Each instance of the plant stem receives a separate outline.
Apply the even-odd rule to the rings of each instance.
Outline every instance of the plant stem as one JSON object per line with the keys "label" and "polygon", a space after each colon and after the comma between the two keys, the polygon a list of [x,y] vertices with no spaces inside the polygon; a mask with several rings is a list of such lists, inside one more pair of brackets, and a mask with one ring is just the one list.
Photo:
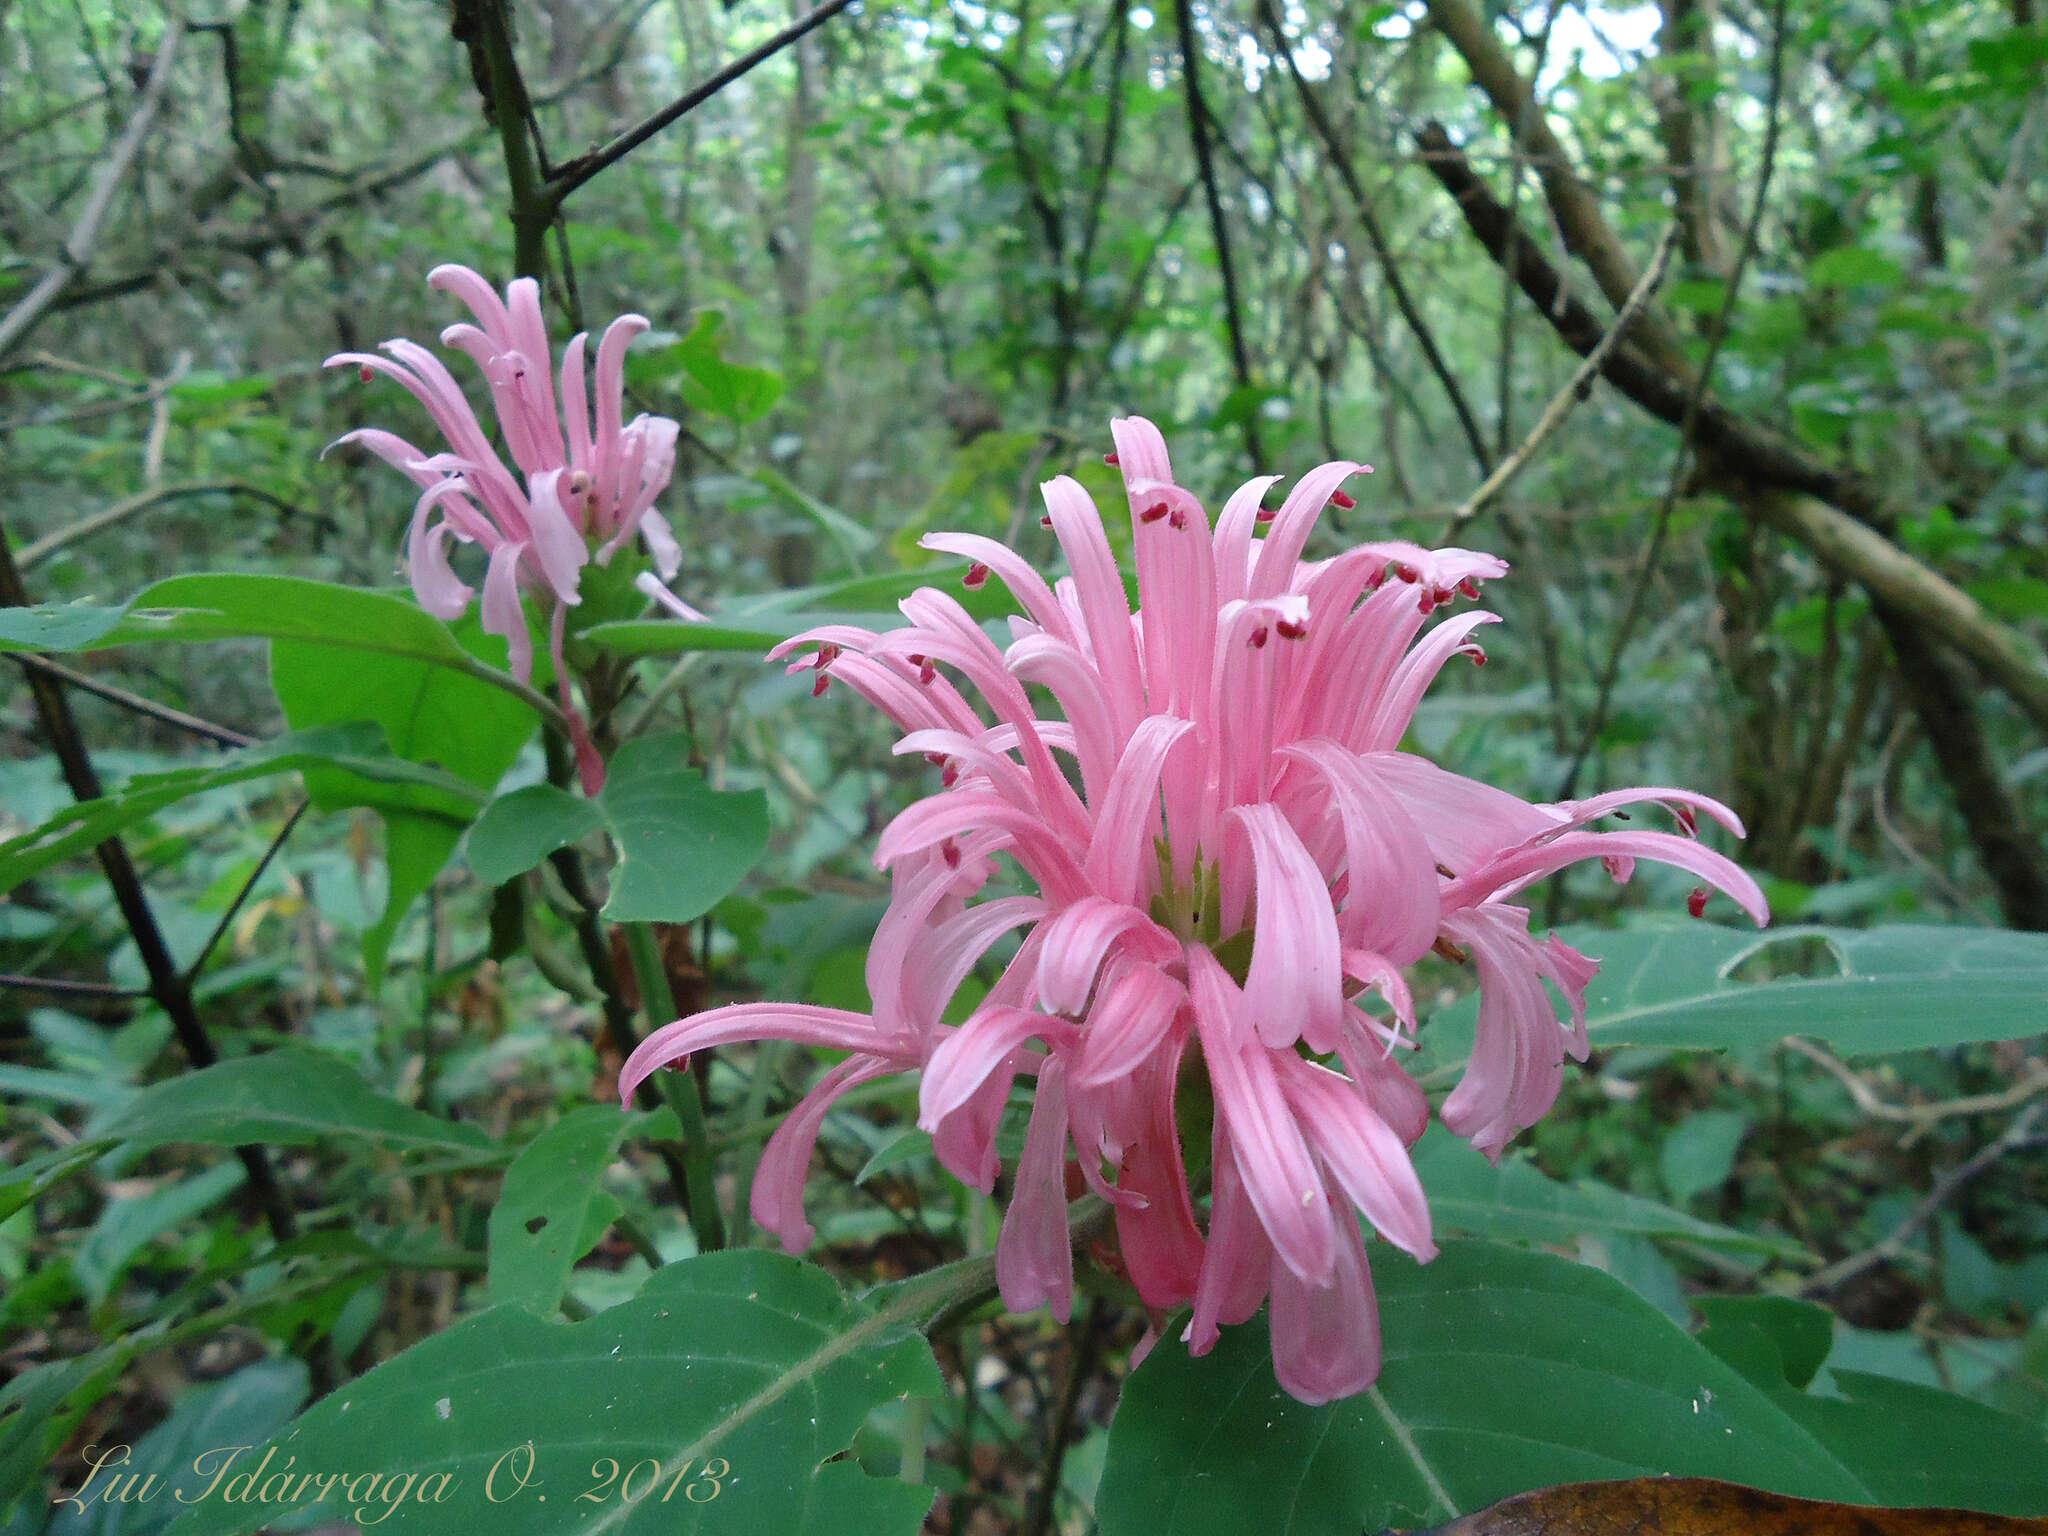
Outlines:
{"label": "plant stem", "polygon": [[[702,1099],[695,1079],[688,1071],[657,1071],[662,1092],[681,1123],[690,1220],[702,1252],[725,1247],[725,1235],[716,1193],[715,1172]],[[674,1016],[675,1003],[652,928],[643,922],[623,925],[650,1028]]]}

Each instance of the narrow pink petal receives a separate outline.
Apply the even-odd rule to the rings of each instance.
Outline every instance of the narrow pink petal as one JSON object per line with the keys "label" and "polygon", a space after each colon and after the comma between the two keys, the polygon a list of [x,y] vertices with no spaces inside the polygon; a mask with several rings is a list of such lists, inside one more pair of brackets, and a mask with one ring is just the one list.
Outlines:
{"label": "narrow pink petal", "polygon": [[1246,1023],[1247,1002],[1218,962],[1201,946],[1189,945],[1187,955],[1197,1022],[1222,1134],[1229,1137],[1247,1193],[1276,1252],[1291,1269],[1317,1284],[1328,1281],[1334,1261],[1331,1211],[1323,1183],[1281,1091],[1270,1056]]}
{"label": "narrow pink petal", "polygon": [[1221,1328],[1243,1322],[1255,1314],[1268,1291],[1272,1271],[1286,1267],[1275,1263],[1274,1250],[1255,1210],[1232,1147],[1219,1122],[1215,1138],[1212,1210],[1209,1233],[1193,1304],[1192,1317],[1183,1334],[1192,1355],[1201,1356],[1213,1348]]}
{"label": "narrow pink petal", "polygon": [[1420,700],[1450,657],[1473,648],[1468,636],[1476,628],[1499,621],[1499,615],[1476,610],[1445,621],[1420,642],[1397,667],[1356,745],[1362,751],[1390,751],[1397,746],[1408,728]]}
{"label": "narrow pink petal", "polygon": [[1280,1083],[1308,1141],[1340,1188],[1382,1235],[1424,1263],[1436,1255],[1427,1200],[1402,1140],[1373,1110],[1358,1085],[1322,1067],[1296,1058],[1291,1066],[1283,1062]]}
{"label": "narrow pink petal", "polygon": [[1283,477],[1277,475],[1257,477],[1240,487],[1226,502],[1215,524],[1214,549],[1215,579],[1219,605],[1244,598],[1249,588],[1253,539],[1257,524],[1257,515],[1266,492]]}
{"label": "narrow pink petal", "polygon": [[589,402],[585,380],[587,333],[579,332],[570,341],[564,351],[560,369],[561,403],[567,430],[567,462],[572,467],[590,471],[594,464]]}
{"label": "narrow pink petal", "polygon": [[1334,1050],[1344,1007],[1340,941],[1327,885],[1295,832],[1275,806],[1259,805],[1240,807],[1231,814],[1249,838],[1255,868],[1257,912],[1246,993],[1256,1001],[1258,1036],[1269,1047],[1290,1047],[1299,1038],[1320,1054]]}
{"label": "narrow pink petal", "polygon": [[1190,721],[1156,714],[1143,719],[1130,736],[1111,779],[1109,792],[1100,804],[1084,870],[1092,886],[1115,902],[1134,903],[1147,897],[1156,878],[1153,844],[1160,830],[1160,780],[1170,751],[1194,729]]}
{"label": "narrow pink petal", "polygon": [[919,542],[921,547],[959,557],[985,566],[1005,584],[1027,614],[1049,634],[1072,645],[1078,638],[1049,585],[1031,564],[1006,545],[986,537],[965,533],[942,532],[924,535]]}
{"label": "narrow pink petal", "polygon": [[1120,732],[1130,730],[1145,711],[1145,697],[1127,597],[1095,503],[1083,487],[1070,477],[1061,476],[1040,486],[1057,538],[1066,553],[1091,650],[1104,680],[1104,693]]}
{"label": "narrow pink petal", "polygon": [[559,603],[574,604],[579,602],[580,570],[590,557],[584,538],[559,499],[558,486],[563,470],[549,470],[531,476],[529,483],[532,548],[540,568]]}
{"label": "narrow pink petal", "polygon": [[482,609],[482,626],[485,632],[506,638],[509,650],[509,669],[520,682],[530,682],[532,669],[532,644],[520,598],[518,584],[518,566],[527,545],[507,542],[492,552],[483,588]]}
{"label": "narrow pink petal", "polygon": [[1365,467],[1348,461],[1336,461],[1319,466],[1302,476],[1277,513],[1263,541],[1246,595],[1253,600],[1276,596],[1293,585],[1296,566],[1317,518],[1344,480]]}
{"label": "narrow pink petal", "polygon": [[1040,1069],[1030,1120],[1010,1202],[996,1246],[996,1278],[1005,1306],[1012,1313],[1026,1313],[1046,1305],[1058,1322],[1067,1323],[1072,1311],[1073,1265],[1064,1176],[1068,1128],[1064,1068],[1055,1058]]}
{"label": "narrow pink petal", "polygon": [[1074,1080],[1077,1087],[1100,1087],[1136,1072],[1164,1046],[1175,1046],[1186,1029],[1187,990],[1152,963],[1125,965],[1108,984],[1087,1018]]}
{"label": "narrow pink petal", "polygon": [[[1059,911],[1045,923],[1036,982],[1042,1005],[1049,1011],[1077,1018],[1087,1011],[1100,968],[1114,945],[1138,954],[1158,965],[1178,958],[1179,944],[1137,907],[1103,896],[1091,895]],[[1118,945],[1128,934],[1129,943]]]}
{"label": "narrow pink petal", "polygon": [[1488,897],[1512,892],[1567,865],[1587,859],[1646,859],[1685,869],[1729,894],[1760,927],[1769,922],[1768,903],[1756,881],[1730,860],[1685,836],[1653,832],[1575,832],[1509,851],[1462,876],[1443,889],[1445,910],[1474,905]]}
{"label": "narrow pink petal", "polygon": [[984,1006],[944,1037],[925,1064],[920,1092],[919,1127],[934,1133],[943,1121],[966,1103],[1001,1064],[1034,1037],[1065,1046],[1077,1038],[1076,1026],[1058,1016],[1020,1008]]}
{"label": "narrow pink petal", "polygon": [[1436,868],[1421,828],[1374,776],[1371,762],[1326,739],[1319,738],[1279,749],[1280,755],[1310,765],[1326,782],[1345,837],[1350,896],[1341,919],[1347,945],[1383,954],[1404,966],[1420,958],[1434,943],[1440,914]]}
{"label": "narrow pink petal", "polygon": [[388,464],[406,474],[421,488],[430,488],[442,478],[424,467],[425,454],[406,440],[390,432],[375,428],[362,428],[342,435],[322,449],[322,459],[337,448],[352,444],[359,445],[371,452]]}
{"label": "narrow pink petal", "polygon": [[1139,1068],[1134,1077],[1136,1112],[1117,1177],[1120,1191],[1137,1198],[1116,1203],[1119,1246],[1128,1273],[1144,1304],[1152,1308],[1172,1308],[1188,1304],[1195,1297],[1201,1278],[1205,1246],[1191,1206],[1173,1101],[1180,1056],[1176,1050]]}
{"label": "narrow pink petal", "polygon": [[[631,1054],[620,1071],[620,1099],[628,1105],[641,1082],[660,1066],[683,1063],[692,1052],[742,1042],[776,1038],[819,1048],[890,1055],[898,1044],[879,1031],[870,1015],[804,1004],[755,1003],[722,1007],[683,1018],[653,1031]],[[916,1064],[899,1058],[899,1067]]]}
{"label": "narrow pink petal", "polygon": [[763,1149],[755,1172],[749,1208],[759,1226],[776,1234],[787,1252],[798,1253],[809,1247],[816,1233],[803,1212],[803,1192],[807,1170],[825,1119],[837,1099],[852,1088],[903,1069],[895,1061],[857,1054],[831,1068],[784,1118]]}
{"label": "narrow pink petal", "polygon": [[423,497],[412,522],[408,542],[408,566],[416,599],[425,611],[444,621],[452,621],[466,611],[473,595],[472,589],[457,578],[448,562],[446,544],[453,531],[445,521],[428,526],[428,515],[432,508],[430,501]]}
{"label": "narrow pink petal", "polygon": [[1310,1284],[1277,1262],[1272,1267],[1271,1334],[1276,1375],[1282,1387],[1298,1400],[1311,1405],[1336,1401],[1365,1391],[1377,1379],[1383,1359],[1378,1309],[1357,1223],[1347,1221],[1337,1241],[1333,1278],[1325,1285]]}
{"label": "narrow pink petal", "polygon": [[1360,753],[1359,760],[1368,765],[1376,782],[1400,805],[1423,831],[1435,860],[1459,874],[1476,868],[1502,852],[1560,829],[1556,815],[1493,786],[1447,771],[1417,755],[1403,752]]}

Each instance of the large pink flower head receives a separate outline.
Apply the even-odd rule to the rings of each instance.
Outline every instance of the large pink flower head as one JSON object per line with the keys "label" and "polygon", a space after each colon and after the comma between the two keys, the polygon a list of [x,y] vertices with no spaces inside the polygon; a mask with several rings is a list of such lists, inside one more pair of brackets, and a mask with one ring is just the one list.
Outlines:
{"label": "large pink flower head", "polygon": [[[1073,1288],[1065,1186],[1068,1163],[1114,1209],[1122,1266],[1151,1309],[1193,1306],[1186,1337],[1197,1354],[1270,1297],[1276,1371],[1291,1394],[1318,1403],[1363,1390],[1380,1368],[1379,1330],[1359,1218],[1419,1260],[1434,1256],[1428,1206],[1407,1152],[1428,1121],[1428,1102],[1395,1057],[1415,1027],[1404,969],[1433,950],[1474,963],[1481,999],[1476,1048],[1441,1117],[1492,1157],[1557,1097],[1566,1055],[1584,1058],[1583,992],[1598,966],[1554,937],[1536,940],[1514,894],[1565,864],[1596,857],[1621,881],[1641,857],[1685,867],[1766,919],[1756,883],[1693,838],[1699,811],[1740,833],[1731,811],[1683,790],[1640,790],[1536,806],[1399,749],[1421,695],[1452,656],[1484,660],[1473,634],[1495,616],[1471,609],[1428,625],[1507,568],[1493,555],[1385,541],[1305,561],[1310,531],[1360,465],[1340,461],[1308,472],[1274,512],[1261,508],[1271,477],[1248,483],[1211,519],[1173,479],[1161,435],[1135,417],[1112,424],[1130,512],[1140,606],[1133,613],[1099,513],[1082,486],[1062,476],[1043,491],[1070,573],[1052,585],[1004,545],[970,535],[933,535],[926,546],[970,560],[969,585],[1000,576],[1025,611],[1000,649],[952,598],[926,588],[901,604],[909,625],[883,634],[831,625],[789,643],[817,648],[794,664],[853,688],[903,728],[898,750],[931,758],[942,785],[887,826],[875,857],[895,886],[867,962],[872,1015],[771,1003],[723,1008],[657,1030],[629,1060],[621,1087],[698,1048],[766,1036],[849,1049],[771,1140],[754,1186],[754,1214],[794,1248],[812,1236],[801,1209],[803,1171],[831,1100],[858,1081],[921,1066],[920,1121],[948,1169],[986,1191],[998,1175],[995,1128],[1018,1076],[1035,1076],[1029,1123],[996,1256],[1005,1303],[1067,1313]],[[1004,935],[1023,929],[1022,942],[981,1005],[957,1028],[940,1021],[955,988]],[[1663,801],[1682,832],[1589,830],[1595,820],[1639,800]],[[1199,1218],[1179,1128],[1207,1116],[1207,1224]],[[1002,857],[1028,878],[1033,893],[982,896]],[[1569,1002],[1574,1025],[1559,1025],[1544,982]]]}
{"label": "large pink flower head", "polygon": [[[382,344],[386,356],[340,353],[325,361],[391,377],[420,401],[448,446],[430,455],[389,431],[364,427],[336,441],[359,443],[407,475],[421,490],[406,542],[413,592],[424,609],[447,621],[465,613],[475,593],[449,565],[449,541],[477,544],[489,558],[483,582],[483,628],[508,640],[512,672],[523,682],[532,676],[532,647],[521,603],[523,589],[552,597],[551,643],[565,710],[578,722],[560,666],[567,608],[580,602],[581,570],[594,558],[602,566],[637,532],[644,541],[664,582],[675,574],[681,554],[666,521],[652,506],[673,474],[678,423],[643,414],[623,423],[623,366],[627,346],[649,323],[633,313],[614,319],[598,343],[593,398],[586,381],[586,332],[574,336],[561,356],[559,408],[552,354],[536,282],[522,278],[510,283],[502,298],[477,271],[447,263],[429,272],[428,284],[462,299],[477,321],[448,326],[440,339],[476,362],[488,387],[502,440],[517,472],[507,468],[452,374],[430,350],[402,337]],[[594,754],[579,740],[587,778]]]}

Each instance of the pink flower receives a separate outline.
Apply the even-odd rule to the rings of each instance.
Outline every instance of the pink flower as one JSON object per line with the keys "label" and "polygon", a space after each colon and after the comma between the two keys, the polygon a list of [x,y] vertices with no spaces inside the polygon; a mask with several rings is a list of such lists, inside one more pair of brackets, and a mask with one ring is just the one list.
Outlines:
{"label": "pink flower", "polygon": [[595,422],[585,381],[585,333],[571,339],[560,364],[560,410],[538,285],[525,277],[510,283],[502,300],[483,277],[467,267],[445,263],[428,273],[429,285],[460,297],[478,321],[449,326],[440,340],[472,358],[484,374],[502,438],[518,472],[507,469],[453,376],[429,350],[401,337],[382,344],[389,355],[338,353],[325,363],[388,375],[418,399],[449,446],[430,456],[391,432],[365,427],[336,441],[357,442],[409,476],[421,490],[406,545],[412,585],[421,607],[447,621],[464,613],[474,594],[449,565],[448,542],[477,543],[489,558],[483,584],[483,629],[508,641],[512,673],[524,682],[532,676],[532,647],[521,602],[522,590],[552,597],[551,649],[563,706],[575,729],[586,786],[602,782],[602,769],[570,696],[561,656],[568,608],[580,602],[580,572],[593,556],[603,566],[637,531],[665,581],[676,573],[681,554],[666,521],[652,506],[673,473],[678,424],[642,414],[622,426],[623,364],[628,343],[649,325],[641,315],[622,315],[607,328],[596,351]]}
{"label": "pink flower", "polygon": [[[1113,423],[1129,503],[1140,603],[1133,613],[1095,503],[1067,477],[1043,489],[1071,573],[1052,586],[1010,549],[974,535],[931,535],[925,545],[970,560],[970,586],[999,575],[1025,610],[1000,649],[953,599],[926,588],[901,604],[909,625],[884,634],[831,625],[789,643],[818,647],[797,663],[866,697],[906,732],[897,746],[941,767],[941,788],[894,818],[875,854],[895,888],[867,961],[872,1016],[768,1004],[714,1010],[657,1030],[628,1061],[621,1088],[698,1048],[766,1036],[853,1050],[776,1132],[754,1186],[755,1215],[794,1248],[812,1236],[801,1214],[802,1174],[829,1102],[856,1081],[921,1066],[920,1117],[945,1167],[986,1191],[998,1173],[994,1133],[1016,1077],[1036,1076],[1028,1130],[996,1256],[1005,1303],[1067,1314],[1073,1288],[1065,1186],[1068,1163],[1114,1210],[1123,1267],[1154,1312],[1192,1305],[1186,1337],[1197,1354],[1270,1298],[1276,1373],[1294,1396],[1316,1403],[1362,1391],[1380,1368],[1378,1323],[1359,1219],[1419,1260],[1435,1255],[1428,1204],[1407,1153],[1427,1122],[1428,1102],[1394,1057],[1415,1025],[1404,969],[1434,949],[1471,956],[1482,995],[1477,1047],[1443,1117],[1491,1156],[1557,1096],[1565,1054],[1584,1057],[1583,992],[1597,965],[1553,937],[1539,943],[1508,896],[1567,863],[1596,856],[1621,881],[1640,857],[1684,866],[1765,920],[1762,893],[1743,871],[1685,835],[1587,830],[1624,803],[1662,799],[1690,834],[1696,808],[1740,832],[1732,812],[1681,790],[1628,791],[1572,805],[1532,805],[1399,749],[1420,697],[1451,656],[1484,660],[1472,634],[1494,616],[1476,611],[1424,625],[1506,566],[1487,554],[1383,541],[1305,562],[1311,528],[1359,465],[1335,462],[1305,474],[1275,513],[1260,508],[1270,478],[1241,488],[1214,522],[1172,478],[1163,440],[1147,421]],[[955,988],[992,948],[1017,929],[1024,938],[981,1006],[957,1029],[940,1021]],[[1001,855],[1037,892],[978,900]],[[1190,1183],[1188,1151],[1209,1169],[1206,1231]],[[1207,1112],[1210,1144],[1184,1149],[1177,1125]],[[1545,979],[1571,1002],[1574,1028],[1557,1023]],[[1041,717],[1032,686],[1060,707]]]}

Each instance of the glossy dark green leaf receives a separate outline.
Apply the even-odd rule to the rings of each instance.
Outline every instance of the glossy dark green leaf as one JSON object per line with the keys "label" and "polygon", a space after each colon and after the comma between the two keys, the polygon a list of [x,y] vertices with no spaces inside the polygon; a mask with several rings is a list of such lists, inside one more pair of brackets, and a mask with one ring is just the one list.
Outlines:
{"label": "glossy dark green leaf", "polygon": [[1228,1330],[1212,1354],[1196,1361],[1169,1335],[1126,1384],[1113,1427],[1097,1511],[1103,1536],[1236,1536],[1245,1531],[1297,1536],[1431,1525],[1520,1491],[1561,1482],[1654,1473],[1709,1476],[1807,1496],[1870,1502],[1869,1487],[1759,1388],[1605,1273],[1547,1254],[1461,1241],[1423,1267],[1376,1243],[1372,1257],[1387,1357],[1378,1385],[1358,1397],[1313,1408],[1289,1398],[1274,1380],[1263,1319]]}
{"label": "glossy dark green leaf", "polygon": [[[518,1307],[497,1307],[457,1323],[346,1385],[307,1411],[272,1446],[254,1446],[239,1465],[274,1472],[292,1455],[298,1468],[386,1473],[377,1487],[334,1488],[318,1514],[418,1536],[473,1529],[503,1536],[788,1532],[796,1536],[913,1536],[931,1502],[928,1488],[872,1478],[843,1453],[869,1412],[904,1395],[935,1396],[944,1390],[925,1341],[840,1291],[825,1273],[783,1256],[754,1251],[712,1254],[657,1270],[636,1298],[574,1325],[545,1321]],[[190,1504],[172,1530],[176,1536],[229,1536],[281,1515],[279,1504],[237,1506],[214,1496]]]}
{"label": "glossy dark green leaf", "polygon": [[596,804],[550,784],[538,784],[518,789],[493,801],[470,828],[464,843],[465,856],[473,872],[487,885],[500,885],[535,867],[556,850],[571,845],[603,825],[603,817]]}

